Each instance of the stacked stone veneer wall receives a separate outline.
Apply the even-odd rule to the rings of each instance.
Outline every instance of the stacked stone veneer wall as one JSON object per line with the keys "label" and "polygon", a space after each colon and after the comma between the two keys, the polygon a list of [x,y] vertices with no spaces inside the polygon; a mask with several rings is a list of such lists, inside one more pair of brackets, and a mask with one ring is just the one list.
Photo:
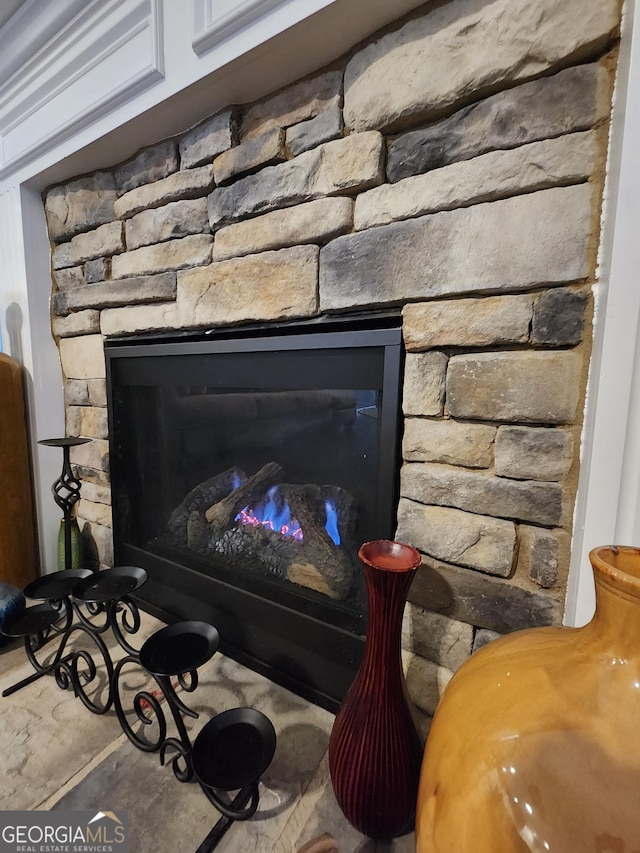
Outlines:
{"label": "stacked stone veneer wall", "polygon": [[322,313],[401,305],[406,349],[403,462],[397,536],[422,550],[426,561],[414,584],[404,627],[410,687],[420,705],[432,711],[441,685],[476,646],[500,632],[561,621],[567,575],[583,401],[590,350],[591,307],[619,10],[616,0],[454,0],[398,23],[328,69],[256,104],[229,108],[184,133],[137,153],[130,161],[49,189],[45,195],[53,265],[52,329],[59,344],[64,375],[68,433],[95,439],[71,452],[84,484],[78,514],[101,566],[112,562],[103,340],[110,336],[312,317]]}

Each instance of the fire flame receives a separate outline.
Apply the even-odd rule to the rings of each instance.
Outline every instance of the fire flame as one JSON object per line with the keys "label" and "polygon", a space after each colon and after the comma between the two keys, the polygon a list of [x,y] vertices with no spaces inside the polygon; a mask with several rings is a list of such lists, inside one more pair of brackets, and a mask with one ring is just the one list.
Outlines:
{"label": "fire flame", "polygon": [[299,541],[303,541],[303,532],[298,521],[292,517],[288,503],[280,496],[277,486],[273,486],[267,491],[266,500],[258,504],[254,508],[244,507],[238,514],[235,519],[252,526],[261,526],[274,531],[283,536],[293,538]]}
{"label": "fire flame", "polygon": [[[291,515],[291,509],[280,493],[277,486],[273,486],[267,491],[265,499],[253,507],[245,506],[237,515],[234,520],[240,522],[244,525],[261,526],[273,531],[285,537],[294,539],[302,543],[304,538],[302,529],[298,520]],[[325,529],[335,545],[341,545],[341,539],[338,527],[338,518],[335,504],[329,500],[325,500]]]}

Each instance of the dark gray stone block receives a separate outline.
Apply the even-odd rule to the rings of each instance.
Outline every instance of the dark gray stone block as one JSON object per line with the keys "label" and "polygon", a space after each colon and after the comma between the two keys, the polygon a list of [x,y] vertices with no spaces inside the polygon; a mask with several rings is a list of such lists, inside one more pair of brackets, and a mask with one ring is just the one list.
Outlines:
{"label": "dark gray stone block", "polygon": [[[462,209],[437,213],[374,228],[338,238],[322,248],[320,256],[320,289],[322,310],[341,310],[363,305],[371,306],[408,300],[483,291],[514,291],[533,288],[536,284],[552,282],[563,283],[583,279],[588,273],[587,243],[591,227],[590,187],[586,184],[569,187],[559,187]],[[227,199],[229,215],[234,213]],[[229,188],[235,190],[243,180]],[[295,159],[307,158],[313,152]]]}
{"label": "dark gray stone block", "polygon": [[462,621],[503,634],[522,629],[550,625],[559,625],[562,617],[562,606],[560,602],[542,592],[534,592],[515,585],[507,580],[425,558],[422,566],[418,571],[409,592],[408,599],[413,603]]}
{"label": "dark gray stone block", "polygon": [[293,155],[297,155],[313,148],[320,144],[333,140],[341,136],[343,131],[342,111],[338,102],[327,107],[313,118],[288,128],[286,132],[286,142]]}
{"label": "dark gray stone block", "polygon": [[423,129],[403,134],[389,145],[387,164],[388,181],[393,182],[459,161],[469,159],[491,150],[513,148],[530,142],[590,128],[598,118],[598,88],[601,76],[607,73],[595,63],[566,69],[551,77],[539,79],[499,93],[457,112],[450,117]]}
{"label": "dark gray stone block", "polygon": [[112,281],[88,285],[65,292],[56,293],[53,298],[53,310],[56,315],[66,316],[72,311],[90,308],[100,308],[173,300],[176,295],[176,272],[166,272],[154,275],[133,277]]}
{"label": "dark gray stone block", "polygon": [[178,144],[173,140],[167,140],[155,145],[141,150],[135,157],[118,168],[115,172],[115,179],[117,188],[120,195],[138,187],[159,180],[178,170]]}
{"label": "dark gray stone block", "polygon": [[532,333],[532,343],[553,346],[565,346],[578,344],[582,338],[584,323],[584,318],[588,297],[585,292],[573,291],[567,288],[546,291],[534,303]]}
{"label": "dark gray stone block", "polygon": [[104,281],[110,277],[111,267],[111,258],[99,258],[97,259],[86,261],[84,272],[86,284],[92,284]]}

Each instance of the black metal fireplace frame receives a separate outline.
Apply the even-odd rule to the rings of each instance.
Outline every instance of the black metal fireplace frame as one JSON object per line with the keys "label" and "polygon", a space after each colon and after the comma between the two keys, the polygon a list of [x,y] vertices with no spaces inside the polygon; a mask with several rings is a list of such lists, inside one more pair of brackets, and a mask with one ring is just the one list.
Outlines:
{"label": "black metal fireplace frame", "polygon": [[[363,653],[367,617],[362,617],[357,633],[331,624],[185,566],[121,541],[118,514],[114,513],[114,563],[141,566],[149,576],[139,600],[143,607],[166,621],[194,619],[213,623],[220,633],[222,652],[328,710],[337,709],[356,672]],[[395,508],[397,504],[400,430],[399,426],[402,365],[404,355],[399,317],[385,315],[358,319],[349,318],[220,330],[200,334],[127,338],[106,341],[105,346],[112,490],[117,494],[120,474],[116,461],[112,380],[119,359],[146,356],[297,350],[316,348],[375,347],[384,350],[384,369],[380,445],[384,452],[380,459],[378,488],[392,497],[384,518],[378,518],[379,538],[392,538],[395,528]]]}

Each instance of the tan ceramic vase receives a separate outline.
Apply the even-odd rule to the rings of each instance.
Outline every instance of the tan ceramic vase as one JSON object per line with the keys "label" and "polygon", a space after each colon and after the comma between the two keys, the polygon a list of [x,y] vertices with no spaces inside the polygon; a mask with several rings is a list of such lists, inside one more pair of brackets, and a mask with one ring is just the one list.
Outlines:
{"label": "tan ceramic vase", "polygon": [[595,577],[597,606],[593,621],[581,628],[542,628],[525,630],[496,641],[469,658],[449,683],[432,723],[422,768],[416,824],[418,853],[640,853],[640,548],[610,546],[596,549],[590,555]]}

